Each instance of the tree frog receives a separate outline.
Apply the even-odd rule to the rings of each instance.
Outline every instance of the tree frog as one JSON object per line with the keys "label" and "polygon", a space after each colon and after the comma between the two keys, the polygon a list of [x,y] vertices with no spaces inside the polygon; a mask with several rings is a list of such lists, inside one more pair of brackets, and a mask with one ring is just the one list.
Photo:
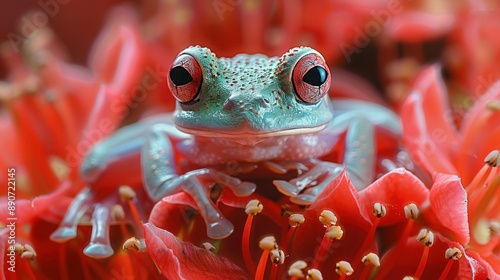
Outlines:
{"label": "tree frog", "polygon": [[[194,200],[206,223],[208,236],[212,238],[224,238],[233,231],[233,225],[223,217],[209,197],[210,188],[216,183],[229,188],[238,196],[247,196],[256,189],[255,183],[241,180],[227,168],[228,164],[246,166],[247,173],[258,168],[266,168],[278,175],[297,169],[297,177],[291,180],[275,179],[273,183],[281,193],[289,196],[293,203],[311,204],[330,181],[339,175],[345,168],[354,185],[360,189],[371,183],[374,178],[375,155],[374,126],[381,126],[397,138],[401,132],[398,118],[392,111],[384,107],[366,102],[347,100],[331,100],[328,95],[331,79],[330,70],[321,54],[309,47],[293,48],[279,57],[269,57],[259,54],[254,55],[240,54],[232,58],[219,58],[207,48],[193,46],[182,51],[173,62],[169,71],[168,84],[171,92],[177,101],[176,110],[171,114],[160,115],[123,128],[110,137],[97,144],[86,157],[81,166],[81,177],[91,184],[99,179],[100,175],[112,161],[120,160],[133,153],[140,153],[143,183],[147,193],[153,201],[181,191],[187,192]],[[339,135],[345,135],[344,146],[345,154],[343,163],[334,163],[318,159],[329,154],[339,140]]]}

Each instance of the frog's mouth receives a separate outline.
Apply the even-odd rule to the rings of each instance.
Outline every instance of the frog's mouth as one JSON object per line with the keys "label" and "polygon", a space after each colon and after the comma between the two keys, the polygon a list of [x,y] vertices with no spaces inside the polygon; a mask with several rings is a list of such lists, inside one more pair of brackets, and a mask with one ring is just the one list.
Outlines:
{"label": "frog's mouth", "polygon": [[251,137],[256,138],[266,138],[286,136],[307,134],[316,133],[326,128],[327,124],[323,124],[318,126],[280,130],[278,131],[263,131],[247,130],[235,129],[230,131],[225,129],[224,131],[215,129],[208,130],[188,128],[177,125],[175,126],[179,131],[196,136],[219,138],[223,138],[234,139],[234,140]]}

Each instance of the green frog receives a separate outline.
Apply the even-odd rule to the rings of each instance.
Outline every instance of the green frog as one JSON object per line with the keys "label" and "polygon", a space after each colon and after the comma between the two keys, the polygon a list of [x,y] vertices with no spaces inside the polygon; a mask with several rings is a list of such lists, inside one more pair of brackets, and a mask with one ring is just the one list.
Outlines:
{"label": "green frog", "polygon": [[[397,139],[401,132],[398,117],[389,109],[372,103],[352,100],[331,100],[328,94],[332,77],[325,60],[320,53],[309,47],[293,48],[279,57],[270,57],[260,54],[252,55],[240,54],[232,58],[219,58],[207,48],[193,46],[182,51],[172,63],[167,83],[177,102],[174,114],[162,114],[123,128],[94,146],[81,165],[81,177],[91,185],[98,180],[103,171],[112,163],[127,158],[131,154],[140,154],[143,183],[146,192],[153,201],[158,201],[164,197],[182,191],[187,192],[194,200],[206,223],[208,237],[216,239],[227,237],[233,230],[233,226],[219,211],[209,197],[211,188],[216,184],[229,188],[238,196],[247,196],[256,190],[256,183],[242,180],[240,175],[264,168],[278,175],[271,181],[280,192],[290,197],[291,202],[304,205],[311,204],[326,186],[345,169],[353,183],[358,189],[362,189],[374,180],[375,152],[374,127],[382,127]],[[53,239],[66,239],[76,234],[74,221],[79,209],[92,203],[92,190],[87,190],[70,208],[59,229],[53,235]],[[345,137],[343,164],[320,160],[332,152],[340,137]],[[284,174],[296,170],[296,177],[290,180],[281,179],[279,175]],[[92,241],[94,252],[109,250]],[[106,219],[105,215],[94,215],[96,219]]]}

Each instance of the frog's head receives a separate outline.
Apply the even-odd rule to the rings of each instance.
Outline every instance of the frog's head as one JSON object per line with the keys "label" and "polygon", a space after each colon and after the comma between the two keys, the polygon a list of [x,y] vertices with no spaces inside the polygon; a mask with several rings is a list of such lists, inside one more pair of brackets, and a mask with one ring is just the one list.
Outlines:
{"label": "frog's head", "polygon": [[332,117],[327,94],[331,79],[329,70],[322,55],[311,48],[305,47],[294,48],[279,57],[268,57],[260,54],[254,55],[241,54],[231,58],[218,58],[209,49],[196,46],[187,48],[179,54],[171,66],[168,81],[171,92],[177,100],[177,107],[174,115],[175,123],[179,130],[190,134],[202,136],[234,138],[251,137],[267,137],[317,132],[324,128]]}

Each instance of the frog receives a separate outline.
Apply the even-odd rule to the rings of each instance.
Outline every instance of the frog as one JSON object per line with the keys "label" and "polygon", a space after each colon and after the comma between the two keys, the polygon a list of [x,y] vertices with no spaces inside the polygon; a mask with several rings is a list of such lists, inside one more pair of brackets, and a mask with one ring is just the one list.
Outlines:
{"label": "frog", "polygon": [[[207,236],[214,239],[223,239],[233,232],[234,227],[221,213],[210,198],[210,191],[215,184],[229,188],[236,196],[245,197],[253,193],[257,187],[255,182],[240,179],[239,173],[228,167],[240,166],[239,172],[265,168],[277,176],[271,183],[294,204],[307,205],[312,204],[330,182],[345,170],[356,189],[361,190],[371,183],[375,176],[375,127],[382,127],[397,139],[401,133],[399,119],[393,111],[383,106],[364,101],[344,99],[332,99],[328,94],[332,77],[324,57],[311,47],[294,47],[280,56],[271,57],[261,54],[239,54],[231,58],[219,58],[208,47],[192,46],[180,52],[169,68],[167,82],[171,93],[176,100],[175,112],[161,114],[124,127],[95,145],[82,162],[80,169],[80,177],[90,185],[98,181],[101,175],[111,163],[127,158],[132,154],[139,155],[143,186],[150,199],[156,202],[167,196],[182,192],[190,195],[206,224]],[[52,236],[54,240],[65,240],[75,236],[75,219],[89,203],[92,190],[86,189],[75,199],[58,230]],[[330,153],[341,137],[344,137],[344,160],[341,164],[320,159]],[[102,220],[96,226],[105,224],[109,216],[102,213],[107,209],[99,204],[92,218]],[[93,240],[95,255],[109,255],[110,247]],[[292,179],[280,179],[279,175],[294,171],[298,174]]]}

